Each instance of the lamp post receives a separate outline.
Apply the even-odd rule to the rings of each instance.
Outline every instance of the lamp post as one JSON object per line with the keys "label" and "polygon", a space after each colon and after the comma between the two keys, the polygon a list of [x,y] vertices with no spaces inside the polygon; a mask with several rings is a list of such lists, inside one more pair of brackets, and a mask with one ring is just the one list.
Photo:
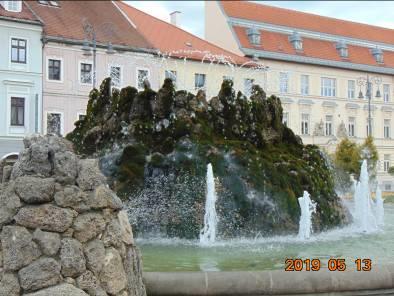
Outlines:
{"label": "lamp post", "polygon": [[[94,89],[96,86],[96,69],[97,61],[96,63],[97,57],[97,45],[96,32],[92,24],[91,24],[85,19],[83,22],[83,29],[85,34],[85,38],[82,49],[84,57],[85,56],[91,56],[93,52],[93,60],[92,79],[92,84]],[[106,53],[110,55],[115,53],[115,50],[114,50],[111,42],[108,42]],[[113,24],[105,23],[101,25],[110,26]]]}
{"label": "lamp post", "polygon": [[372,124],[371,111],[372,89],[371,89],[373,84],[377,85],[378,87],[375,97],[380,99],[381,95],[379,87],[382,81],[381,77],[377,76],[370,76],[368,73],[365,79],[365,77],[360,77],[357,79],[357,83],[359,87],[359,94],[358,98],[360,99],[364,99],[364,96],[361,89],[365,86],[366,88],[366,96],[368,100],[368,132],[369,130],[368,136],[372,136]]}

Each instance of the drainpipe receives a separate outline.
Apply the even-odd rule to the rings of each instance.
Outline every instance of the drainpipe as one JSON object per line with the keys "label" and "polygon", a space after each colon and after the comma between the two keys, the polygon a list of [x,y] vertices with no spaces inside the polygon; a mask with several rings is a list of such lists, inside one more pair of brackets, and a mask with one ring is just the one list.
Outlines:
{"label": "drainpipe", "polygon": [[41,40],[42,40],[42,78],[41,101],[41,128],[39,129],[39,133],[41,134],[45,134],[44,129],[44,83],[45,79],[44,75],[45,63],[45,56],[44,54],[45,44],[48,42],[44,35],[44,33],[42,33],[43,36]]}

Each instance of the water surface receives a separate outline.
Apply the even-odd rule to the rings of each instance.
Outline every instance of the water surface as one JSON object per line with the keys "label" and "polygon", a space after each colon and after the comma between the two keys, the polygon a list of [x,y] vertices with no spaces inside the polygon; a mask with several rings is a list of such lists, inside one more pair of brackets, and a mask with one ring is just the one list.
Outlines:
{"label": "water surface", "polygon": [[385,264],[394,263],[394,204],[385,204],[385,224],[380,231],[373,233],[361,233],[350,226],[318,234],[313,234],[309,240],[303,241],[294,236],[281,236],[252,239],[237,239],[222,241],[218,241],[212,246],[200,246],[198,240],[162,239],[137,239],[138,244],[142,251],[144,271],[237,271],[283,269],[285,265],[286,258],[317,258],[321,259],[322,265],[326,265],[329,258],[344,258],[349,268],[355,268],[354,260],[358,258],[370,258],[374,264]]}

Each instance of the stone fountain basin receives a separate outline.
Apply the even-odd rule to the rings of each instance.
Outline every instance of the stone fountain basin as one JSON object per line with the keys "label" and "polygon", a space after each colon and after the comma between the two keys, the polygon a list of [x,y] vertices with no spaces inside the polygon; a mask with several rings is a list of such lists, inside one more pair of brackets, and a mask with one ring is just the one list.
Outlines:
{"label": "stone fountain basin", "polygon": [[309,271],[291,272],[287,272],[283,270],[265,271],[240,271],[218,272],[145,272],[143,276],[147,291],[148,296],[159,295],[196,295],[300,295],[394,295],[394,264],[389,265],[375,266],[370,272],[350,270],[344,271],[334,271],[322,270],[315,272]]}

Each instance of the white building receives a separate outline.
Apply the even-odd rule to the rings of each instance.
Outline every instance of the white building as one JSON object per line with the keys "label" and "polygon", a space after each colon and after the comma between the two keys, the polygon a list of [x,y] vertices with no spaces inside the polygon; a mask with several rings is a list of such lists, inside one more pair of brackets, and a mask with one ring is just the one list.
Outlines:
{"label": "white building", "polygon": [[22,139],[27,135],[33,133],[41,132],[42,96],[42,45],[41,41],[42,31],[42,24],[38,18],[34,15],[27,4],[20,1],[0,1],[0,114],[0,159],[17,155],[23,147]]}
{"label": "white building", "polygon": [[[259,60],[269,67],[267,90],[268,94],[276,94],[281,98],[284,110],[284,121],[296,133],[302,137],[304,143],[317,144],[332,153],[340,140],[346,136],[359,143],[365,140],[369,132],[373,137],[379,153],[378,179],[384,191],[394,191],[394,179],[386,172],[394,161],[394,133],[393,129],[394,119],[394,30],[264,5],[243,1],[207,1],[205,9],[205,31],[206,39],[237,54],[247,56]],[[369,112],[365,80],[367,76],[372,78],[372,99],[371,103],[372,131],[368,127],[368,116]]]}

